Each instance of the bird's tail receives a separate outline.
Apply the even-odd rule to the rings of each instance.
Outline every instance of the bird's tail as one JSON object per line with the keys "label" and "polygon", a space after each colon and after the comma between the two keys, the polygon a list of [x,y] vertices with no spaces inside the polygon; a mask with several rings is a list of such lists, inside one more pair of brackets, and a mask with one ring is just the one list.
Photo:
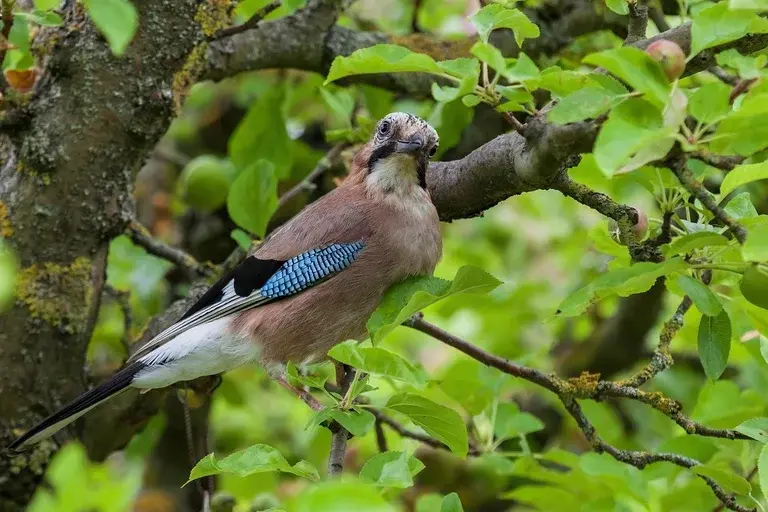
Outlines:
{"label": "bird's tail", "polygon": [[7,448],[12,452],[19,452],[51,436],[83,415],[102,402],[114,396],[128,387],[137,373],[147,365],[137,361],[129,365],[95,388],[90,390],[79,396],[66,406],[49,416],[18,439]]}

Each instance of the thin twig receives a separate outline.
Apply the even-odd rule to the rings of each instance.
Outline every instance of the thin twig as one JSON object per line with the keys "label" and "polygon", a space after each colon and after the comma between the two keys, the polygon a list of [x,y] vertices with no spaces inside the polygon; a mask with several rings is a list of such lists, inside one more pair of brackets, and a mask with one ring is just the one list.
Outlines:
{"label": "thin twig", "polygon": [[665,18],[663,11],[655,6],[651,6],[649,9],[649,16],[656,26],[659,32],[665,32],[671,29]]}
{"label": "thin twig", "polygon": [[713,167],[727,171],[733,170],[736,166],[740,165],[745,159],[745,157],[736,155],[719,155],[700,151],[689,153],[689,156],[695,159],[700,160]]}
{"label": "thin twig", "polygon": [[388,451],[387,443],[384,431],[383,432],[382,421],[378,418],[376,418],[375,425],[375,430],[378,450],[382,453]]}
{"label": "thin twig", "polygon": [[748,92],[751,86],[757,82],[758,78],[750,78],[744,79],[738,81],[731,92],[728,103],[732,105],[739,96]]}
{"label": "thin twig", "polygon": [[443,449],[449,450],[449,448],[441,442],[431,436],[417,432],[409,430],[396,421],[373,408],[368,408],[369,411],[374,414],[378,422],[385,424],[391,428],[401,436],[416,440],[434,448]]}
{"label": "thin twig", "polygon": [[703,206],[712,212],[716,219],[729,228],[734,235],[738,242],[742,244],[746,241],[747,233],[746,229],[721,208],[717,203],[714,196],[705,188],[703,184],[696,180],[691,171],[687,168],[685,157],[681,156],[671,158],[671,168],[681,183],[694,197],[700,201]]}
{"label": "thin twig", "polygon": [[[647,392],[636,388],[673,363],[669,354],[669,345],[673,336],[682,325],[682,318],[691,305],[690,299],[686,296],[669,322],[662,329],[659,346],[652,362],[634,378],[624,382],[600,381],[599,375],[584,373],[579,377],[565,381],[554,374],[545,374],[537,370],[516,364],[489,353],[425,321],[420,313],[413,316],[403,324],[423,332],[485,364],[496,368],[505,373],[530,381],[555,393],[564,404],[596,451],[608,453],[618,460],[642,469],[645,465],[657,462],[666,461],[689,468],[699,464],[696,460],[674,454],[654,454],[649,452],[620,450],[603,442],[581,411],[577,399],[603,400],[608,397],[635,400],[653,407],[674,421],[690,434],[729,439],[747,439],[743,434],[729,429],[716,429],[704,426],[682,413],[680,404],[658,392]],[[744,512],[749,510],[736,504],[734,499],[712,480],[702,476],[718,498],[730,509]],[[711,275],[705,273],[701,278],[708,285]]]}
{"label": "thin twig", "polygon": [[258,23],[275,10],[280,7],[281,3],[279,0],[276,0],[263,7],[250,18],[242,24],[224,29],[212,35],[209,39],[211,41],[220,39],[240,33],[256,27]]}
{"label": "thin twig", "polygon": [[132,220],[126,229],[126,233],[134,243],[146,249],[149,253],[169,261],[184,269],[191,274],[203,277],[208,277],[214,275],[214,268],[200,263],[193,257],[180,249],[169,246],[154,238],[147,229],[136,220]]}
{"label": "thin twig", "polygon": [[510,112],[503,112],[502,115],[503,117],[514,129],[516,131],[522,135],[524,135],[525,130],[525,126]]}
{"label": "thin twig", "polygon": [[739,77],[738,77],[727,72],[719,66],[713,66],[708,69],[708,71],[720,80],[725,83],[729,85],[734,86],[739,82]]}
{"label": "thin twig", "polygon": [[[652,453],[643,451],[627,450],[618,449],[602,440],[594,427],[584,414],[578,402],[574,399],[560,396],[561,400],[566,409],[576,422],[592,447],[598,453],[607,453],[617,460],[640,469],[644,469],[647,465],[662,462],[668,462],[686,468],[691,469],[701,464],[698,460],[672,453]],[[703,475],[697,475],[706,482],[716,496],[728,509],[740,512],[754,512],[754,509],[741,506],[737,504],[735,498],[727,493],[720,485],[710,478]]]}
{"label": "thin twig", "polygon": [[[335,421],[330,426],[332,433],[332,439],[328,467],[328,477],[339,475],[343,472],[344,458],[349,432],[341,425]],[[353,381],[356,370],[337,362],[336,366],[337,384],[343,397],[348,392]]]}
{"label": "thin twig", "polygon": [[[758,473],[758,467],[759,466],[755,465],[745,478],[748,482]],[[714,508],[712,512],[720,512],[725,509],[725,504],[721,502],[718,506]]]}
{"label": "thin twig", "polygon": [[628,34],[624,43],[626,45],[630,45],[638,41],[645,39],[648,22],[648,7],[638,0],[633,2],[628,2],[629,12]]}
{"label": "thin twig", "polygon": [[329,150],[323,158],[322,157],[315,167],[303,180],[283,194],[279,199],[277,205],[277,210],[283,206],[296,196],[305,191],[312,192],[316,187],[315,182],[326,172],[331,169],[341,153],[348,145],[346,142],[335,146]]}

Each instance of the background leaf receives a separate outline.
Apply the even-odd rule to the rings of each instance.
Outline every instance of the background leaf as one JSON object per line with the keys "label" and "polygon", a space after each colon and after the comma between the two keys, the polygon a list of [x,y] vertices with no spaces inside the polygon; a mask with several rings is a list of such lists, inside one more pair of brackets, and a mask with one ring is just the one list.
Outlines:
{"label": "background leaf", "polygon": [[107,40],[113,53],[119,56],[123,55],[138,28],[138,15],[134,6],[127,0],[82,0],[90,18]]}
{"label": "background leaf", "polygon": [[717,380],[726,368],[731,347],[731,327],[730,318],[724,309],[718,316],[702,316],[699,326],[698,335],[698,349],[701,362],[707,377],[713,380]]}
{"label": "background leaf", "polygon": [[386,408],[403,414],[416,424],[423,428],[428,434],[438,439],[451,449],[455,454],[461,457],[466,457],[468,450],[468,437],[466,427],[461,417],[454,410],[417,395],[409,393],[401,393],[390,398],[386,405]]}
{"label": "background leaf", "polygon": [[227,200],[227,209],[230,216],[240,227],[262,238],[266,231],[267,224],[277,205],[277,179],[275,175],[274,167],[271,163],[264,160],[259,160],[242,171],[231,186]]}
{"label": "background leaf", "polygon": [[277,449],[264,444],[256,444],[244,450],[239,451],[219,460],[214,454],[210,454],[199,461],[191,471],[188,482],[206,476],[223,473],[232,473],[238,476],[243,477],[257,473],[273,471],[278,471],[292,474],[315,481],[319,480],[319,475],[316,469],[306,461],[301,461],[295,465],[291,466]]}

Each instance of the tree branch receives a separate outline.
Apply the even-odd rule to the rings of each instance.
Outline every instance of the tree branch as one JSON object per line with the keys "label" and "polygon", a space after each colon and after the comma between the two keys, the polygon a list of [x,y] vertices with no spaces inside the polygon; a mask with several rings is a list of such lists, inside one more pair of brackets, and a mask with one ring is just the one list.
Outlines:
{"label": "tree branch", "polygon": [[[594,427],[585,417],[577,400],[582,399],[602,400],[608,397],[631,399],[648,405],[673,420],[690,434],[729,439],[749,439],[745,435],[731,429],[715,429],[701,425],[682,413],[680,404],[658,392],[651,393],[639,390],[632,380],[620,382],[600,380],[599,375],[585,373],[576,378],[564,380],[553,374],[545,374],[537,370],[517,364],[489,353],[454,335],[424,320],[422,314],[416,314],[402,324],[421,331],[485,364],[496,368],[507,374],[522,378],[555,393],[573,418],[595,451],[608,453],[616,459],[641,469],[650,464],[664,461],[673,463],[689,469],[701,463],[693,459],[670,453],[655,454],[643,451],[620,450],[602,441]],[[682,316],[690,306],[690,299],[686,297],[671,321],[663,328],[660,344],[660,352],[668,354],[669,341],[682,324]],[[707,477],[698,475],[704,479],[721,502],[731,510],[744,511],[750,510],[739,505],[715,482]],[[660,371],[654,366],[655,374],[644,373],[649,379]]]}
{"label": "tree branch", "polygon": [[[342,473],[344,464],[344,457],[346,450],[346,445],[350,434],[342,425],[335,421],[333,421],[330,426],[332,437],[328,467],[328,477],[338,476]],[[342,396],[348,392],[353,381],[356,370],[340,363],[336,363],[337,385]]]}
{"label": "tree branch", "polygon": [[719,206],[716,201],[714,196],[705,188],[703,184],[696,180],[691,171],[687,168],[685,156],[678,156],[671,159],[670,166],[682,185],[712,213],[716,219],[729,228],[741,245],[746,241],[747,231],[739,222],[734,219]]}
{"label": "tree branch", "polygon": [[140,224],[134,219],[128,225],[126,229],[126,235],[137,245],[144,248],[151,254],[171,262],[188,272],[191,275],[196,275],[202,277],[208,277],[214,275],[214,270],[211,266],[201,264],[193,257],[180,249],[169,246],[154,238],[145,227]]}
{"label": "tree branch", "polygon": [[630,45],[645,38],[647,29],[649,12],[647,6],[640,2],[640,0],[628,2],[629,13],[628,34],[625,40],[625,45]]}

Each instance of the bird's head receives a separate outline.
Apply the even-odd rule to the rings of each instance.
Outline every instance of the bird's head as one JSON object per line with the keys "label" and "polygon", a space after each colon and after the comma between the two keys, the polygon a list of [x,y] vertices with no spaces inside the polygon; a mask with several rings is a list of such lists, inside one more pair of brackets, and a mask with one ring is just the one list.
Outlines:
{"label": "bird's head", "polygon": [[426,189],[426,172],[429,160],[437,151],[439,140],[437,131],[425,121],[411,114],[400,112],[396,112],[388,115],[378,122],[373,137],[361,152],[357,163],[366,174],[366,182],[387,191],[392,191],[407,186],[417,185]]}

